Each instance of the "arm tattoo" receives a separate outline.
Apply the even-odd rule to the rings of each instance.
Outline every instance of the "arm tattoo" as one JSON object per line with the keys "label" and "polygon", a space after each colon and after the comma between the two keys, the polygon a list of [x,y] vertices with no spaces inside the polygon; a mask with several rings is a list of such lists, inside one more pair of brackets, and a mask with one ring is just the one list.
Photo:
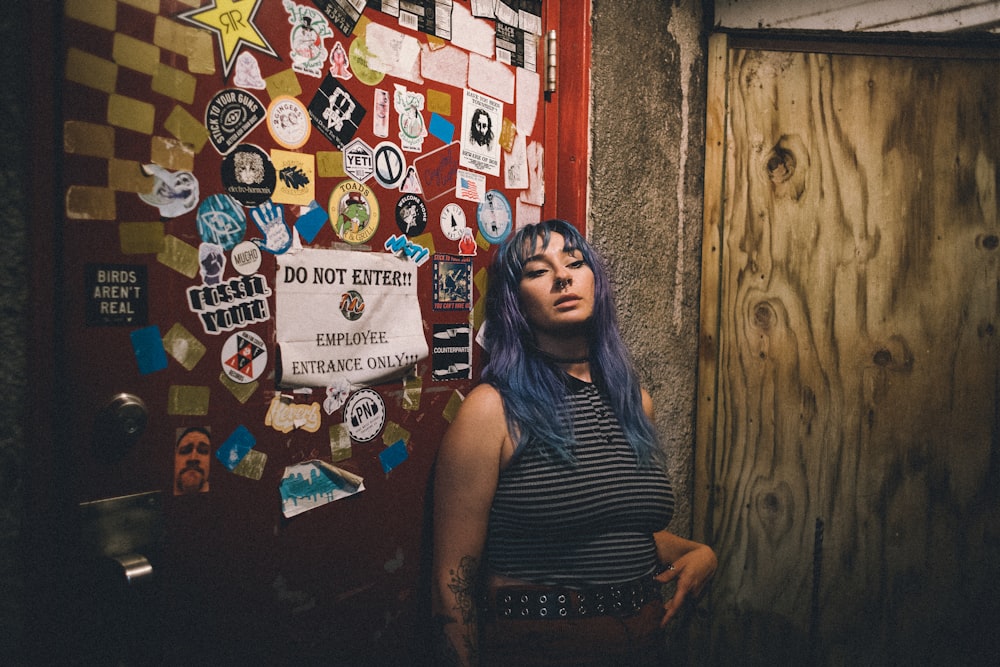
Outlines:
{"label": "arm tattoo", "polygon": [[478,567],[478,560],[470,556],[464,556],[460,561],[458,570],[450,570],[452,579],[448,587],[454,594],[457,602],[456,610],[460,613],[462,622],[467,625],[475,620],[476,607],[475,602],[476,578]]}
{"label": "arm tattoo", "polygon": [[[435,629],[438,635],[438,658],[445,665],[457,665],[464,664],[461,660],[455,642],[460,641],[469,660],[468,664],[478,665],[478,635],[477,612],[475,598],[478,567],[478,560],[470,556],[466,556],[461,559],[458,569],[450,571],[451,581],[447,587],[454,595],[456,604],[453,609],[459,613],[459,618],[443,613],[435,614]],[[457,636],[449,638],[448,626],[462,625]]]}

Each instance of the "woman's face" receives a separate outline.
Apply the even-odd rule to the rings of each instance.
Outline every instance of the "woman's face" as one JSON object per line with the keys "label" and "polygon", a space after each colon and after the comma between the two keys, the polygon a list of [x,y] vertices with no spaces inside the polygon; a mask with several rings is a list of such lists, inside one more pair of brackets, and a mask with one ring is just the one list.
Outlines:
{"label": "woman's face", "polygon": [[525,263],[520,284],[520,298],[526,319],[536,332],[553,333],[578,333],[577,329],[589,322],[594,311],[594,273],[579,251],[564,250],[565,240],[561,234],[553,233],[546,248],[538,246]]}

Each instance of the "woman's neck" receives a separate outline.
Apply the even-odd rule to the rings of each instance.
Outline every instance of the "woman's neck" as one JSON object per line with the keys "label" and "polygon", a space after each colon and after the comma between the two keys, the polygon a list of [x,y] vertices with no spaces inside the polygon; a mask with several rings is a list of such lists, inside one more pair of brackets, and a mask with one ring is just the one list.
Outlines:
{"label": "woman's neck", "polygon": [[550,363],[556,365],[568,374],[586,382],[591,382],[590,366],[589,343],[585,338],[557,339],[536,335],[536,352]]}

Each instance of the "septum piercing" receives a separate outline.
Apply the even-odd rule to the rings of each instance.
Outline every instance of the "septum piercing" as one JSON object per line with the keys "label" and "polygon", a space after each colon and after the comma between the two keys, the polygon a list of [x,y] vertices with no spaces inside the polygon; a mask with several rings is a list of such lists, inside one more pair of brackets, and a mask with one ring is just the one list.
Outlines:
{"label": "septum piercing", "polygon": [[555,286],[558,291],[565,290],[568,286],[572,284],[572,278],[557,278],[555,281]]}

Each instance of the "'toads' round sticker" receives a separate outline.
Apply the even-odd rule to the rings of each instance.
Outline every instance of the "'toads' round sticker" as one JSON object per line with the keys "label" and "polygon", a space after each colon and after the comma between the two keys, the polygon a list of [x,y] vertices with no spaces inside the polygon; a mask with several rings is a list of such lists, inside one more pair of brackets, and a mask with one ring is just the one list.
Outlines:
{"label": "'toads' round sticker", "polygon": [[386,411],[383,399],[377,392],[371,389],[361,389],[353,394],[348,400],[344,408],[344,420],[350,437],[357,442],[367,442],[376,438],[383,428],[386,418]]}

